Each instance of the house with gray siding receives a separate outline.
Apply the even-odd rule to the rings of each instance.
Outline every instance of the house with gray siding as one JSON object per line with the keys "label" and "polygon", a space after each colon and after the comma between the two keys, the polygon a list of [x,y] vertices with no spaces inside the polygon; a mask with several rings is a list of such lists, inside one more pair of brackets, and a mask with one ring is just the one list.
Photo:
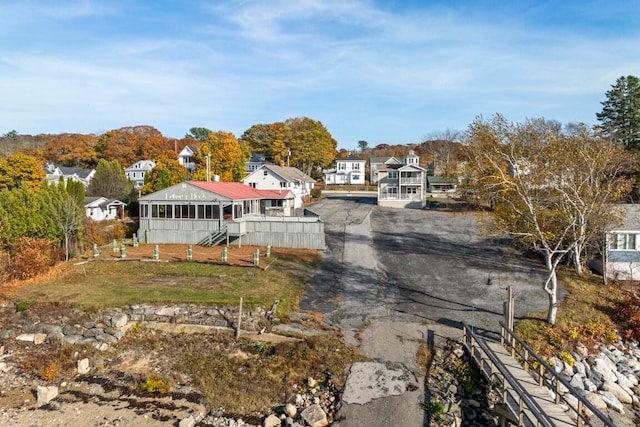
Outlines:
{"label": "house with gray siding", "polygon": [[606,233],[606,245],[604,265],[604,273],[606,280],[640,281],[640,205],[632,204],[622,204],[613,206],[614,210],[619,208],[623,222]]}
{"label": "house with gray siding", "polygon": [[243,244],[324,249],[324,226],[318,218],[290,217],[293,212],[294,196],[289,190],[258,190],[242,183],[227,182],[186,181],[139,198],[140,218],[138,237],[141,242],[212,245],[235,242],[239,245]]}

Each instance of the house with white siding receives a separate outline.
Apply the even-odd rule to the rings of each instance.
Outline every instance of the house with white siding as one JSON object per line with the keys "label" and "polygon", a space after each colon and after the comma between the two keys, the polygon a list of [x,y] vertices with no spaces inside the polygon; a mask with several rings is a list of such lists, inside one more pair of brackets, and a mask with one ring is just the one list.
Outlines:
{"label": "house with white siding", "polygon": [[104,197],[86,197],[84,206],[87,217],[97,221],[121,219],[124,217],[124,210],[126,206],[124,202],[114,199],[108,199]]}
{"label": "house with white siding", "polygon": [[409,208],[424,208],[426,199],[425,194],[427,182],[426,180],[427,170],[419,165],[419,158],[412,149],[403,159],[401,164],[391,163],[384,163],[379,165],[378,170],[378,205],[390,207]]}
{"label": "house with white siding", "polygon": [[323,171],[324,181],[325,185],[332,185],[336,184],[341,185],[347,184],[354,185],[365,185],[365,160],[351,155],[343,158],[337,159],[334,167]]}
{"label": "house with white siding", "polygon": [[136,189],[140,189],[144,184],[145,175],[156,167],[156,162],[152,160],[140,160],[131,166],[124,169],[125,174],[128,179],[133,182]]}
{"label": "house with white siding", "polygon": [[246,176],[243,181],[246,185],[259,190],[291,191],[295,198],[294,207],[299,208],[311,198],[311,190],[314,188],[315,180],[296,168],[292,167],[279,166],[271,164],[266,164],[261,166],[253,172]]}

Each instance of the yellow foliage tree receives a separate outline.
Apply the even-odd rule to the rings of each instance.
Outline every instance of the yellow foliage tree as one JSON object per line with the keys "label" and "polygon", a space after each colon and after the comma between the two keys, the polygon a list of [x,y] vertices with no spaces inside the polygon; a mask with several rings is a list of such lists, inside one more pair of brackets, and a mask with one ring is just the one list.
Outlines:
{"label": "yellow foliage tree", "polygon": [[[192,175],[192,179],[197,180],[203,180],[212,179],[214,175],[217,175],[221,181],[230,182],[240,182],[245,174],[246,150],[243,150],[241,144],[232,133],[221,131],[216,132],[210,132],[201,143],[194,156],[194,161],[196,165],[196,169]],[[207,159],[209,159],[209,166],[207,170]]]}

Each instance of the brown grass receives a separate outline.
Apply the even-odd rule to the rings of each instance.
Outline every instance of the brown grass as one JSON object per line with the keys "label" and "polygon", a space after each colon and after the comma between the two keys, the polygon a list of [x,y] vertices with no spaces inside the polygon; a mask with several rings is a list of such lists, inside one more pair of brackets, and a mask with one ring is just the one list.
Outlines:
{"label": "brown grass", "polygon": [[559,305],[556,324],[553,328],[545,322],[546,313],[536,313],[517,323],[515,327],[516,333],[522,338],[538,353],[547,356],[562,351],[572,351],[578,342],[589,348],[594,348],[597,344],[602,342],[606,343],[617,339],[619,332],[615,317],[615,303],[620,300],[624,285],[603,285],[601,277],[585,274],[581,276],[577,274],[571,268],[563,267],[558,272],[560,282],[568,292],[566,299]]}

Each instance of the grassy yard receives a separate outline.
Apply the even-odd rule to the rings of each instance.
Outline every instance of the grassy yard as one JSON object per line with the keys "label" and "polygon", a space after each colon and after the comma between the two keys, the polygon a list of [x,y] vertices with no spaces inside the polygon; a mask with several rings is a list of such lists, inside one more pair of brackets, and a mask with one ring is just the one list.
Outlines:
{"label": "grassy yard", "polygon": [[621,329],[616,316],[616,303],[621,300],[623,290],[630,286],[620,284],[610,285],[604,285],[601,277],[587,274],[579,276],[571,268],[563,267],[558,272],[560,282],[568,292],[568,297],[559,305],[556,325],[552,327],[545,323],[546,313],[539,313],[533,314],[526,319],[518,322],[515,327],[516,333],[528,343],[538,353],[546,356],[565,350],[570,351],[579,342],[591,349],[600,342],[610,342],[616,340]]}
{"label": "grassy yard", "polygon": [[271,264],[268,269],[264,269],[191,262],[154,262],[102,260],[64,265],[57,274],[41,279],[33,280],[11,291],[8,297],[20,301],[66,302],[73,305],[94,307],[121,306],[139,303],[185,303],[219,305],[238,304],[240,297],[244,298],[245,304],[270,306],[276,298],[280,300],[279,310],[285,313],[296,306],[299,297],[303,291],[306,280],[313,272],[314,267],[319,260],[319,253],[307,251],[298,256],[291,254],[283,254],[270,260]]}

